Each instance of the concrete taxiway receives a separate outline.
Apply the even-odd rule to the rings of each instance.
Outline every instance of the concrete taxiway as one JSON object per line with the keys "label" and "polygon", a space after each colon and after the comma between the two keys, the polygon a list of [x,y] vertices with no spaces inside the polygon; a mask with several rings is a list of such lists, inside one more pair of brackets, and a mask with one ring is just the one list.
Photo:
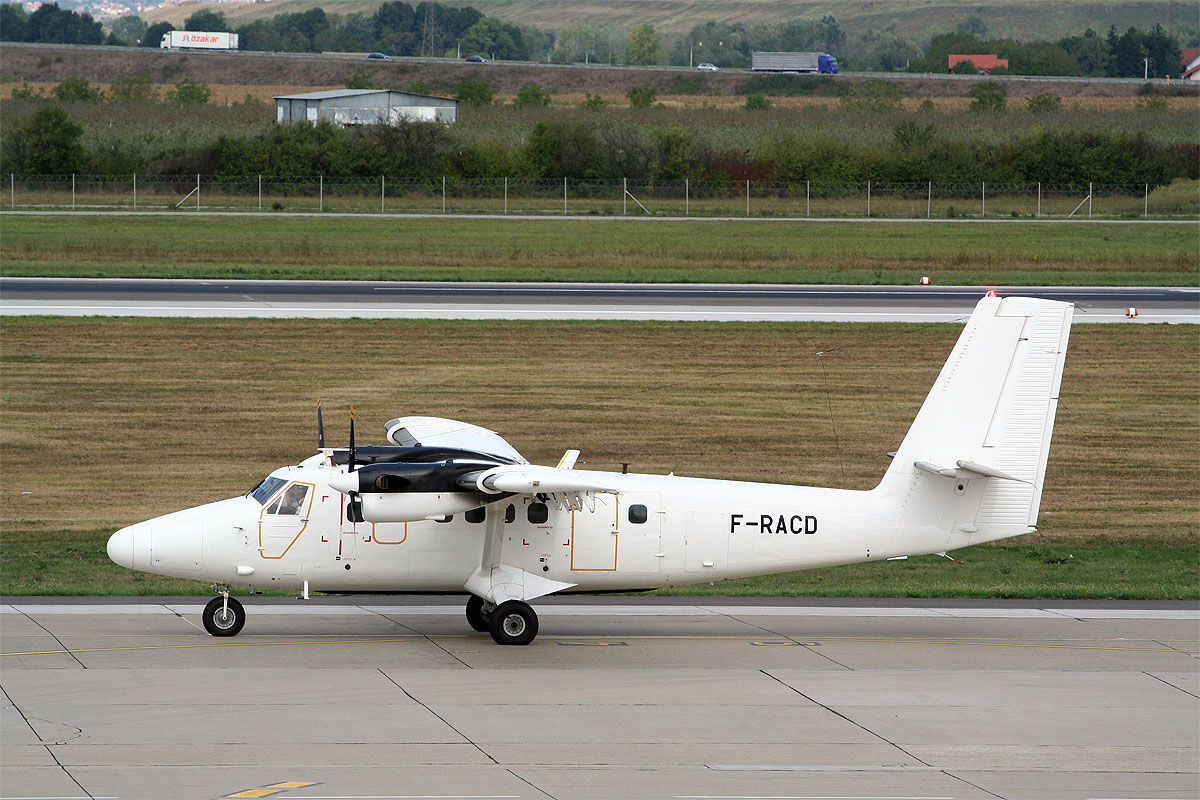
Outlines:
{"label": "concrete taxiway", "polygon": [[[711,321],[959,322],[966,318],[989,287],[1003,294],[1038,297],[1076,303],[1075,322],[1200,323],[1200,290],[1186,288],[1078,287],[801,286],[797,285],[318,281],[258,281],[56,278],[0,278],[0,315],[69,315],[285,318],[572,319]],[[1126,315],[1129,308],[1138,310],[1135,317]]]}
{"label": "concrete taxiway", "polygon": [[923,798],[1196,798],[1200,793],[1200,612],[1195,604],[711,598],[550,598],[537,604],[542,634],[529,647],[500,647],[466,627],[459,598],[318,598],[311,600],[248,598],[249,622],[238,638],[212,639],[198,625],[202,598],[0,598],[0,766],[0,797],[154,800],[273,797],[283,800],[421,798]]}

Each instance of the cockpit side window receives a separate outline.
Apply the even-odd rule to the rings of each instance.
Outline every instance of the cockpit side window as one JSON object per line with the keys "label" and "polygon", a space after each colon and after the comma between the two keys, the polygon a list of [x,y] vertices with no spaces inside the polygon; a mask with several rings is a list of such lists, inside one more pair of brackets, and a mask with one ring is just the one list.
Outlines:
{"label": "cockpit side window", "polygon": [[262,505],[286,482],[285,479],[277,477],[267,477],[248,493],[254,499]]}
{"label": "cockpit side window", "polygon": [[268,509],[266,514],[276,514],[282,516],[291,516],[300,515],[309,491],[309,485],[296,483],[290,486]]}

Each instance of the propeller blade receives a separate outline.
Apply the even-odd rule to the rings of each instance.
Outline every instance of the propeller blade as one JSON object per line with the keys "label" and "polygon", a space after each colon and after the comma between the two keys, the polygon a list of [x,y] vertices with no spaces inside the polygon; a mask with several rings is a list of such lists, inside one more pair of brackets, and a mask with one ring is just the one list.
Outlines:
{"label": "propeller blade", "polygon": [[356,460],[354,426],[354,409],[351,405],[350,414],[350,432],[349,445],[348,468],[348,472],[353,472],[357,466],[355,464]]}
{"label": "propeller blade", "polygon": [[318,398],[317,414],[318,430],[318,449],[325,449],[325,439],[322,414],[322,405],[321,398]]}

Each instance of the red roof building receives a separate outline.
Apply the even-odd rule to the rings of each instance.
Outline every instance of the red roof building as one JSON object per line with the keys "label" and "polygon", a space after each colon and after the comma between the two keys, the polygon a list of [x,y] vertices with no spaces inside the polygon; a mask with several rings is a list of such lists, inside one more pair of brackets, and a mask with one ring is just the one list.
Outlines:
{"label": "red roof building", "polygon": [[957,64],[966,61],[972,62],[978,71],[983,74],[988,74],[991,70],[999,68],[1008,69],[1008,60],[999,58],[994,54],[950,54],[948,68],[951,72]]}
{"label": "red roof building", "polygon": [[1184,48],[1181,53],[1181,77],[1190,80],[1200,80],[1200,48]]}

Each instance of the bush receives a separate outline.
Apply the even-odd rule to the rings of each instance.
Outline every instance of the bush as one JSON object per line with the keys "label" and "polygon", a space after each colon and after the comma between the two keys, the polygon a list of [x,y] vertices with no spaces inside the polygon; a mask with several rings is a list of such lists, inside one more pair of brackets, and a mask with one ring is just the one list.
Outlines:
{"label": "bush", "polygon": [[1141,112],[1151,112],[1151,113],[1167,111],[1169,106],[1166,97],[1157,94],[1141,97],[1135,101],[1134,108]]}
{"label": "bush", "polygon": [[175,88],[167,92],[166,98],[168,102],[183,105],[203,105],[208,103],[211,97],[211,89],[205,84],[197,83],[188,77],[175,84]]}
{"label": "bush", "polygon": [[537,83],[526,83],[517,94],[514,100],[514,105],[519,108],[526,108],[545,107],[550,105],[551,98]]}
{"label": "bush", "polygon": [[465,77],[454,88],[455,98],[466,105],[480,107],[491,105],[494,98],[494,93],[489,83],[470,77]]}
{"label": "bush", "polygon": [[592,110],[598,110],[603,108],[608,105],[608,102],[598,95],[592,95],[587,93],[582,107]]}
{"label": "bush", "polygon": [[651,106],[656,102],[657,98],[655,88],[646,86],[647,87],[634,87],[625,92],[632,108],[647,108]]}
{"label": "bush", "polygon": [[899,87],[889,82],[877,80],[869,80],[844,89],[839,92],[839,102],[844,109],[883,112],[900,110],[902,106],[903,92]]}
{"label": "bush", "polygon": [[971,112],[987,112],[1002,113],[1006,111],[1007,89],[997,81],[986,81],[976,85],[970,90],[969,94],[973,99],[969,107]]}
{"label": "bush", "polygon": [[107,99],[111,102],[153,102],[159,100],[157,91],[145,75],[127,75],[119,78],[110,85]]}
{"label": "bush", "polygon": [[39,87],[36,88],[29,85],[27,81],[23,81],[21,86],[14,88],[10,98],[15,99],[43,99],[45,96],[43,90]]}
{"label": "bush", "polygon": [[103,92],[98,88],[92,87],[87,79],[81,78],[68,78],[55,86],[50,93],[58,100],[65,102],[97,102],[103,100]]}
{"label": "bush", "polygon": [[765,111],[770,109],[772,105],[771,101],[764,95],[760,94],[755,94],[747,97],[744,106],[745,110],[752,111]]}
{"label": "bush", "polygon": [[1062,106],[1061,96],[1046,94],[1042,94],[1029,98],[1027,102],[1027,111],[1031,113],[1045,113],[1060,111]]}
{"label": "bush", "polygon": [[381,88],[366,72],[361,66],[350,76],[344,79],[343,84],[346,89],[355,90],[364,90]]}

